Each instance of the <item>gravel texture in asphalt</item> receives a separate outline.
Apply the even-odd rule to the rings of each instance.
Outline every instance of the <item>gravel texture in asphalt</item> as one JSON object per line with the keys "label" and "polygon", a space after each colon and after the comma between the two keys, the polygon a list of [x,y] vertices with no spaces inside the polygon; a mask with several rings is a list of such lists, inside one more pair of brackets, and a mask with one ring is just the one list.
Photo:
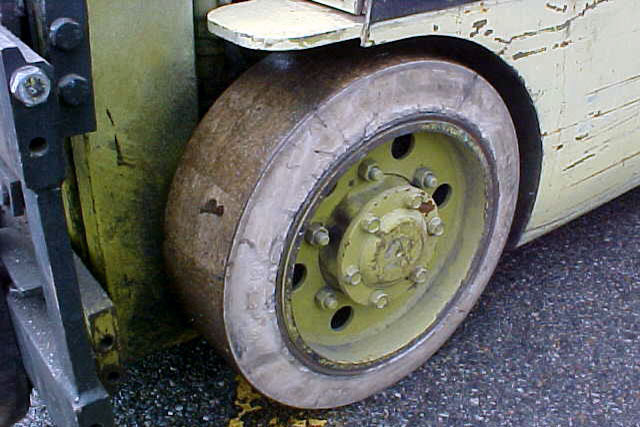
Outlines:
{"label": "gravel texture in asphalt", "polygon": [[[334,410],[302,412],[250,395],[240,386],[240,402],[250,402],[240,419],[248,426],[465,426],[640,426],[640,193],[638,189],[523,247],[505,254],[485,293],[468,318],[444,347],[418,370],[394,386],[362,402]],[[127,379],[113,399],[117,424],[124,426],[227,426],[242,410],[234,401],[239,386],[234,373],[204,342],[193,342],[148,357],[129,367]],[[43,406],[35,396],[29,415],[17,426],[45,426],[51,423]]]}

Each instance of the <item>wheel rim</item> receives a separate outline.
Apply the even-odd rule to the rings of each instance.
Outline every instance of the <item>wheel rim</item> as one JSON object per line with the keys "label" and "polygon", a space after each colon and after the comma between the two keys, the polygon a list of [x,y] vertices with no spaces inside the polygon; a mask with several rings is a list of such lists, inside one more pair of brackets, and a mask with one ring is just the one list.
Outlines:
{"label": "wheel rim", "polygon": [[401,353],[436,326],[441,315],[455,301],[476,258],[491,219],[486,217],[487,194],[491,194],[491,171],[484,152],[480,150],[472,135],[460,124],[434,117],[427,117],[396,126],[365,143],[361,149],[339,161],[309,198],[309,202],[300,212],[290,234],[288,251],[281,268],[278,294],[280,321],[291,349],[314,369],[342,373],[357,372],[374,366]]}

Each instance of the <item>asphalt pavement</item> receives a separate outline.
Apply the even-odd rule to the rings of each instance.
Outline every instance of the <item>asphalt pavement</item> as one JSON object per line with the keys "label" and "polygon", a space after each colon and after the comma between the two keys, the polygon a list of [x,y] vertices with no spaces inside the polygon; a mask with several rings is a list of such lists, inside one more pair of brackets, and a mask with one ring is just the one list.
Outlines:
{"label": "asphalt pavement", "polygon": [[[113,399],[117,423],[122,426],[238,426],[284,426],[307,427],[356,426],[640,426],[640,192],[639,188],[521,248],[505,254],[483,296],[469,317],[443,348],[419,369],[393,387],[362,402],[334,410],[302,411],[284,407],[253,395],[225,363],[203,342],[189,343],[159,354],[152,355],[129,367],[127,379]],[[18,426],[51,426],[44,407],[35,396],[29,414]]]}

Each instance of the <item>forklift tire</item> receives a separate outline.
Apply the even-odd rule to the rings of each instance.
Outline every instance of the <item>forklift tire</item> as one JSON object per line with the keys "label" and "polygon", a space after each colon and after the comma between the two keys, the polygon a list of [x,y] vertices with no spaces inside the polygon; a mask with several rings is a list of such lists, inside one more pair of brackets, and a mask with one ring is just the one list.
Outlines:
{"label": "forklift tire", "polygon": [[453,61],[425,54],[417,45],[354,50],[318,50],[308,54],[273,54],[243,75],[217,100],[189,143],[173,183],[166,216],[166,260],[186,308],[203,334],[231,361],[257,390],[284,404],[302,408],[324,408],[342,406],[365,398],[399,380],[426,361],[449,337],[475,304],[496,266],[510,230],[518,193],[519,159],[517,139],[509,110],[496,90],[475,71]]}
{"label": "forklift tire", "polygon": [[5,290],[3,286],[0,290],[0,427],[7,427],[17,422],[25,416],[29,407],[31,386],[24,370],[19,350],[17,346],[8,308],[5,297]]}

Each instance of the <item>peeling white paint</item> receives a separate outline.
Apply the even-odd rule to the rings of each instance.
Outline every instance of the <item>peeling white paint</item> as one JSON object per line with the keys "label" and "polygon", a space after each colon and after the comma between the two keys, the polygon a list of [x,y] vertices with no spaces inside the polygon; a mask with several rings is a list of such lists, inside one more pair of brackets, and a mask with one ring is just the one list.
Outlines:
{"label": "peeling white paint", "polygon": [[[365,44],[381,44],[417,36],[438,35],[468,39],[496,52],[522,76],[535,104],[540,119],[544,155],[540,191],[525,238],[529,240],[640,184],[640,79],[640,56],[635,53],[640,31],[640,1],[602,0],[487,0],[445,10],[420,14],[374,24],[366,32]],[[236,12],[222,12],[225,8],[214,10],[209,16],[211,31],[246,47],[268,50],[288,50],[301,49],[359,37],[363,24],[360,18],[299,0],[254,0],[226,7],[237,7]],[[298,15],[295,19],[280,10],[285,4]]]}

